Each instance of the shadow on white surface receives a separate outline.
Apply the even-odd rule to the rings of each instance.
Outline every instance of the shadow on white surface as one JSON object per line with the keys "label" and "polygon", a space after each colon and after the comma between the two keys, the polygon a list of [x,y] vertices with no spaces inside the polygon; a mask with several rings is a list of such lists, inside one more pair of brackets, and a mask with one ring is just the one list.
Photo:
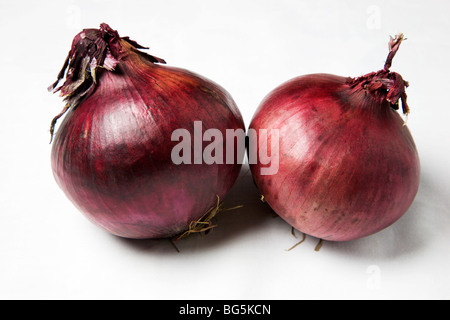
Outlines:
{"label": "shadow on white surface", "polygon": [[423,251],[441,235],[445,235],[448,229],[448,221],[450,214],[450,208],[448,201],[443,193],[433,181],[427,171],[422,170],[421,178],[421,182],[417,196],[409,209],[402,218],[389,227],[375,234],[368,237],[353,241],[337,243],[329,242],[326,245],[329,250],[353,256],[360,256],[373,257],[388,260],[394,260],[402,256],[414,254]]}
{"label": "shadow on white surface", "polygon": [[[275,215],[271,208],[260,200],[260,195],[252,179],[248,166],[243,168],[241,174],[233,188],[224,200],[225,208],[243,205],[240,209],[223,212],[216,217],[214,221],[218,226],[206,235],[195,234],[176,243],[179,253],[169,240],[137,240],[117,238],[119,242],[143,253],[159,255],[190,255],[212,250],[221,249],[231,243],[239,241],[243,237],[249,237],[262,238],[266,232],[269,238],[274,232],[287,235],[291,233],[291,227],[279,217]],[[424,250],[432,239],[447,229],[446,223],[442,223],[442,217],[449,214],[448,209],[445,205],[438,202],[434,204],[436,210],[429,210],[431,200],[443,198],[427,174],[423,171],[420,189],[416,198],[409,210],[403,217],[391,226],[373,235],[361,239],[344,242],[336,242],[324,241],[319,253],[347,256],[352,258],[386,260],[393,260]],[[274,245],[280,245],[279,250],[285,251],[302,238],[300,232],[296,231],[297,239],[292,238],[291,242],[281,243],[285,240],[290,238],[281,237],[281,239],[273,238]],[[307,240],[311,245],[301,244],[287,254],[294,254],[303,249],[302,245],[307,246],[308,250],[313,250],[319,239],[307,235]]]}

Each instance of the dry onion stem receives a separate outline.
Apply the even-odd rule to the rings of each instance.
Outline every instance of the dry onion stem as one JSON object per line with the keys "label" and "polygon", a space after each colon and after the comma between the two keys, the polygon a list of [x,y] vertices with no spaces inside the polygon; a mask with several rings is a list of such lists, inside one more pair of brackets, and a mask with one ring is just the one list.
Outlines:
{"label": "dry onion stem", "polygon": [[[306,234],[304,233],[302,233],[302,240],[298,242],[290,248],[285,251],[290,251],[292,250],[302,243],[306,240]],[[317,245],[316,244],[315,250],[316,252],[320,251],[321,248],[323,244],[323,239],[320,239]],[[295,233],[295,228],[293,227],[292,226],[291,233],[296,239],[297,237]]]}
{"label": "dry onion stem", "polygon": [[320,239],[318,243],[315,248],[315,251],[318,252],[321,248],[323,244],[323,239]]}
{"label": "dry onion stem", "polygon": [[193,233],[199,233],[206,232],[218,226],[216,224],[212,224],[212,219],[220,212],[232,210],[244,207],[241,205],[230,208],[223,208],[223,202],[221,202],[219,197],[217,194],[217,202],[216,206],[208,210],[206,214],[199,219],[191,222],[188,229],[180,235],[175,238],[173,242],[175,243],[179,240],[187,237]]}
{"label": "dry onion stem", "polygon": [[261,202],[266,203],[264,195],[260,195],[262,196],[260,198]]}
{"label": "dry onion stem", "polygon": [[[290,248],[285,251],[290,251],[292,250],[302,243],[306,240],[306,235],[307,234],[303,233],[302,240],[298,242]],[[295,232],[295,228],[294,230],[293,226],[291,232],[294,237],[296,237]]]}

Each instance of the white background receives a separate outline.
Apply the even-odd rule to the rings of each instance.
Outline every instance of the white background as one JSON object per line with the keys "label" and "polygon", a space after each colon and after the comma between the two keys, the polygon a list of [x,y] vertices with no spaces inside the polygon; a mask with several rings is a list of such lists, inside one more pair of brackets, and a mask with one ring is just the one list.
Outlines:
{"label": "white background", "polygon": [[[245,0],[133,1],[1,1],[0,6],[0,113],[0,298],[7,299],[399,299],[450,299],[450,153],[449,149],[450,121],[449,89],[450,85],[450,1],[249,1]],[[389,36],[402,32],[407,36],[391,67],[411,83],[407,91],[411,113],[408,124],[420,153],[422,168],[421,185],[416,200],[406,215],[391,227],[370,237],[345,243],[325,243],[319,252],[313,251],[318,239],[307,237],[306,242],[291,251],[285,251],[299,240],[291,236],[291,228],[279,218],[274,218],[262,202],[246,170],[225,201],[225,206],[244,205],[243,209],[223,213],[216,221],[220,226],[204,238],[196,236],[178,243],[180,254],[166,241],[131,241],[110,235],[90,223],[66,198],[54,182],[50,166],[49,123],[64,105],[60,98],[45,91],[60,70],[75,34],[83,28],[95,28],[104,21],[121,34],[151,47],[150,53],[163,58],[171,65],[190,69],[219,83],[231,93],[241,110],[247,125],[262,98],[271,90],[288,79],[303,74],[323,72],[346,76],[357,76],[383,68]]]}

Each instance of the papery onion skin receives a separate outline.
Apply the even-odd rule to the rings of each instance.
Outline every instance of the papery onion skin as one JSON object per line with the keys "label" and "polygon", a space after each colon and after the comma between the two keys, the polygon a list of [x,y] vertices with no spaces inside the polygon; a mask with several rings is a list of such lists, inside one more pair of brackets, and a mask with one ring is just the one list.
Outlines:
{"label": "papery onion skin", "polygon": [[[273,175],[261,175],[262,163],[250,164],[254,180],[265,200],[279,216],[301,232],[321,239],[333,241],[348,241],[371,235],[391,225],[406,213],[418,191],[420,176],[420,165],[418,153],[413,139],[403,119],[394,109],[398,109],[398,102],[401,97],[404,113],[409,112],[403,87],[409,85],[397,74],[389,71],[390,63],[383,70],[356,79],[327,74],[314,74],[297,77],[283,84],[269,93],[261,103],[253,118],[249,128],[254,130],[267,129],[270,137],[271,129],[279,129],[279,171]],[[262,154],[270,154],[269,145],[262,145]],[[391,39],[391,48],[394,40],[398,41],[396,51],[402,38]],[[382,87],[380,83],[389,83],[390,87]],[[389,63],[393,56],[391,49]],[[391,99],[386,98],[391,91]]]}
{"label": "papery onion skin", "polygon": [[[218,196],[221,200],[233,185],[239,173],[241,165],[237,161],[233,164],[173,164],[171,157],[172,148],[179,142],[170,140],[173,130],[181,128],[187,129],[193,137],[194,121],[202,121],[203,129],[217,128],[225,135],[225,129],[245,129],[243,119],[231,95],[217,84],[199,75],[183,69],[155,64],[164,61],[138,51],[139,46],[127,38],[119,38],[116,32],[103,23],[99,32],[91,29],[84,30],[92,33],[92,38],[103,37],[102,32],[106,32],[105,41],[109,41],[106,60],[112,61],[112,68],[97,68],[96,83],[88,84],[96,86],[74,106],[70,107],[54,138],[51,159],[53,173],[58,184],[73,203],[95,224],[120,237],[140,239],[171,238],[187,230],[191,222],[199,219],[216,205]],[[70,102],[71,96],[66,93],[66,100]]]}

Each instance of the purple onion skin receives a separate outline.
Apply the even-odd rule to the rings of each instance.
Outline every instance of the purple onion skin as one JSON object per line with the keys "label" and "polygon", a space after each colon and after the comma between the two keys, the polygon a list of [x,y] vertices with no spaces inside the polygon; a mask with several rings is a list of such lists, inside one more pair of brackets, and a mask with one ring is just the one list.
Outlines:
{"label": "purple onion skin", "polygon": [[[375,233],[389,226],[403,216],[410,206],[418,190],[420,170],[419,158],[414,141],[403,119],[386,99],[386,90],[368,91],[361,78],[351,84],[348,78],[326,74],[313,74],[295,78],[275,89],[262,101],[248,129],[268,129],[269,135],[271,129],[279,129],[279,171],[273,175],[261,175],[262,163],[250,164],[255,183],[271,208],[288,223],[305,234],[326,240],[343,241],[358,239]],[[376,74],[368,74],[374,84],[383,77]],[[262,154],[270,154],[270,150],[264,144]]]}
{"label": "purple onion skin", "polygon": [[54,176],[58,184],[70,200],[95,224],[120,237],[139,239],[169,238],[180,234],[188,229],[191,222],[199,219],[217,204],[217,195],[221,200],[233,185],[240,171],[241,164],[173,164],[171,157],[172,148],[180,142],[170,140],[174,129],[185,128],[194,136],[194,121],[202,121],[203,129],[216,128],[222,132],[225,140],[225,129],[245,129],[243,119],[232,97],[222,87],[203,77],[186,70],[154,64],[131,48],[129,41],[119,40],[121,50],[124,54],[113,71],[99,70],[96,88],[91,95],[67,113],[54,138],[51,159]]}

